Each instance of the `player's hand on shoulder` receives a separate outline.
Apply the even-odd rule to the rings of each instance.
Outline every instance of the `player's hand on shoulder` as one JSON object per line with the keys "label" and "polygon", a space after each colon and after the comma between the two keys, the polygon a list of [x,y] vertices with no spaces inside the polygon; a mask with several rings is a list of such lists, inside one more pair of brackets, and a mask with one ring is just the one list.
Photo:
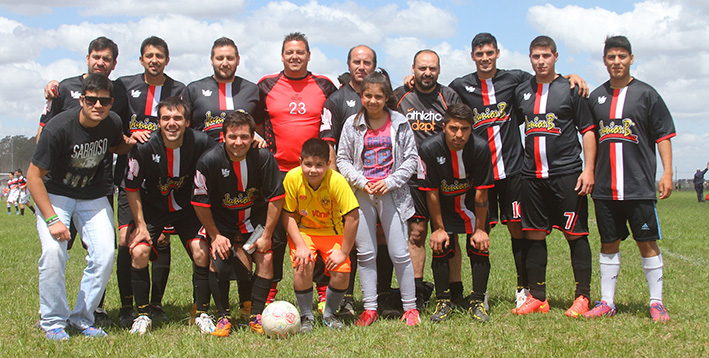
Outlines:
{"label": "player's hand on shoulder", "polygon": [[151,132],[144,130],[140,130],[142,131],[136,131],[132,133],[130,139],[125,141],[130,145],[134,145],[138,142],[143,143],[147,142],[150,137],[151,133]]}
{"label": "player's hand on shoulder", "polygon": [[256,148],[259,149],[263,148],[267,148],[267,144],[265,140],[259,136],[255,135],[252,144],[252,148]]}
{"label": "player's hand on shoulder", "polygon": [[572,89],[578,87],[578,92],[580,96],[584,97],[588,97],[589,95],[589,88],[587,83],[579,76],[575,74],[571,74],[567,76],[565,76],[569,81],[571,83],[570,88]]}
{"label": "player's hand on shoulder", "polygon": [[49,100],[51,99],[58,98],[59,96],[59,82],[55,80],[50,80],[46,85],[44,89],[44,95],[45,99]]}

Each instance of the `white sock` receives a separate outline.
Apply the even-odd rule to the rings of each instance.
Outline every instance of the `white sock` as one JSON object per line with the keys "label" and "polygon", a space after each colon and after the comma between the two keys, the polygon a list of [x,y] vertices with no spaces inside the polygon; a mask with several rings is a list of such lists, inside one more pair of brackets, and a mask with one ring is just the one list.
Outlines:
{"label": "white sock", "polygon": [[621,259],[620,252],[611,254],[600,253],[599,264],[600,262],[601,292],[601,299],[607,303],[610,307],[614,305],[614,298],[616,287],[617,278],[619,274],[620,270]]}
{"label": "white sock", "polygon": [[663,264],[662,255],[660,254],[653,257],[642,258],[642,264],[648,286],[650,298],[650,304],[657,303],[662,303],[663,279]]}

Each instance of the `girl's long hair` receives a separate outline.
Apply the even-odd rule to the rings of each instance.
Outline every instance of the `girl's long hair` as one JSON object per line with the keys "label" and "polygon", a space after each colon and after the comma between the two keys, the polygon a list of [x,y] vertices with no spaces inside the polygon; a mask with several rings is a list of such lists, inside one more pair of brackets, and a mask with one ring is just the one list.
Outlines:
{"label": "girl's long hair", "polygon": [[[394,98],[393,91],[388,73],[382,68],[377,68],[375,71],[367,75],[363,81],[361,87],[362,94],[363,94],[368,85],[378,85],[381,89],[383,93],[387,98],[386,105],[390,110],[395,110],[396,106],[396,99]],[[368,128],[369,126],[369,120],[367,112],[364,106],[361,107],[357,114],[358,116],[363,115]]]}

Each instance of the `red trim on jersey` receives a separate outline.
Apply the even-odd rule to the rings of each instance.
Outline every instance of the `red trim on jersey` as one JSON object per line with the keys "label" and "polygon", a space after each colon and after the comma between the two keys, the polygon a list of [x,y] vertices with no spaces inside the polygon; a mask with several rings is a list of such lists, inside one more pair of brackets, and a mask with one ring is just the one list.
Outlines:
{"label": "red trim on jersey", "polygon": [[[566,234],[577,236],[586,236],[590,234],[588,232],[578,233],[572,232],[565,230],[560,227],[556,225],[553,225],[552,227]],[[575,223],[575,220],[574,221]]]}
{"label": "red trim on jersey", "polygon": [[[490,150],[491,155],[491,159],[493,170],[493,176],[496,181],[500,176],[500,171],[498,165],[498,152],[499,150],[496,145],[495,139],[495,126],[491,126],[487,128],[488,145]],[[498,129],[499,131],[499,126]]]}
{"label": "red trim on jersey", "polygon": [[451,163],[453,171],[453,175],[455,179],[464,179],[460,177],[459,159],[456,151],[450,151],[451,157]]}
{"label": "red trim on jersey", "polygon": [[139,191],[140,188],[130,188],[126,187],[125,190],[127,191],[134,192]]}
{"label": "red trim on jersey", "polygon": [[615,115],[618,102],[618,98],[620,93],[620,89],[613,89],[613,93],[611,103],[610,110],[609,119],[617,119]]}
{"label": "red trim on jersey", "polygon": [[[173,169],[174,163],[174,150],[170,148],[165,148],[166,150],[167,165],[168,177],[172,178],[176,176]],[[178,210],[173,204],[174,200],[173,199],[173,193],[170,189],[168,196],[168,208],[170,212],[174,212]]]}
{"label": "red trim on jersey", "polygon": [[147,96],[145,106],[145,113],[143,113],[147,116],[152,116],[152,112],[156,86],[150,85],[149,84],[148,89]]}
{"label": "red trim on jersey", "polygon": [[669,134],[656,140],[656,143],[658,143],[662,141],[667,140],[671,138],[676,136],[676,133],[673,133]]}
{"label": "red trim on jersey", "polygon": [[595,124],[593,125],[592,125],[581,131],[580,132],[581,134],[585,134],[587,132],[596,128]]}
{"label": "red trim on jersey", "polygon": [[454,201],[455,203],[455,210],[459,215],[461,219],[463,219],[464,224],[466,233],[473,233],[473,225],[470,216],[468,216],[466,212],[466,208],[464,202],[466,195],[464,194],[456,197]]}
{"label": "red trim on jersey", "polygon": [[40,122],[39,125],[40,127],[44,127],[46,123]]}
{"label": "red trim on jersey", "polygon": [[211,206],[211,204],[200,203],[192,201],[191,202],[192,205],[201,207],[210,208]]}
{"label": "red trim on jersey", "polygon": [[231,85],[231,83],[218,83],[219,87],[219,91],[218,95],[219,99],[219,107],[221,111],[227,110],[226,97],[226,85]]}
{"label": "red trim on jersey", "polygon": [[[611,195],[613,200],[619,200],[618,194],[617,179],[618,172],[617,174],[616,150],[616,145],[623,145],[619,143],[610,142],[610,156],[609,161],[610,159],[611,179]],[[615,95],[614,98],[615,100]]]}
{"label": "red trim on jersey", "polygon": [[489,257],[489,252],[487,253],[483,253],[473,250],[470,249],[466,251],[469,253],[471,253],[478,256]]}
{"label": "red trim on jersey", "polygon": [[285,192],[284,194],[274,197],[268,200],[269,202],[273,202],[281,199],[285,197]]}
{"label": "red trim on jersey", "polygon": [[325,141],[334,143],[336,142],[334,138],[330,137],[322,137],[324,138],[320,138]]}
{"label": "red trim on jersey", "polygon": [[[539,148],[540,148],[540,143],[539,143],[541,138],[540,136],[536,136],[532,139],[534,139],[534,148],[535,170],[535,177],[541,179],[543,178],[542,170],[542,166],[541,155]],[[535,113],[538,109],[538,105],[535,101]]]}
{"label": "red trim on jersey", "polygon": [[418,189],[421,191],[435,191],[439,189],[437,188],[432,188],[420,187],[420,185]]}
{"label": "red trim on jersey", "polygon": [[486,80],[482,80],[480,81],[481,85],[482,94],[483,104],[486,106],[490,105],[489,92],[489,91]]}
{"label": "red trim on jersey", "polygon": [[489,189],[494,188],[495,185],[494,184],[490,184],[488,185],[476,186],[473,188],[478,189]]}
{"label": "red trim on jersey", "polygon": [[[237,162],[232,162],[233,166],[234,173],[237,179],[237,190],[244,193],[244,183],[248,178],[248,173],[246,173],[247,177],[243,179],[242,166],[246,166],[246,163],[244,160]],[[249,233],[244,223],[247,219],[246,214],[246,210],[239,210],[237,216],[238,214],[238,221],[237,225],[240,232],[243,233]],[[244,168],[248,170],[248,167]]]}
{"label": "red trim on jersey", "polygon": [[535,94],[534,110],[533,114],[540,114],[540,110],[543,92],[543,88],[544,84],[538,82],[537,86],[537,90]]}

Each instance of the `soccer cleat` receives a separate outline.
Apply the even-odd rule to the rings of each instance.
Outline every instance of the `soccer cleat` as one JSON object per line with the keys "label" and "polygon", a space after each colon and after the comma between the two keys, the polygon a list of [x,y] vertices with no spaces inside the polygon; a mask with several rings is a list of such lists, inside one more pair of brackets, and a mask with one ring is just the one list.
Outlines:
{"label": "soccer cleat", "polygon": [[436,322],[440,322],[445,320],[453,313],[456,308],[455,304],[449,300],[445,299],[438,299],[437,302],[436,310],[432,316],[430,317],[431,321]]}
{"label": "soccer cleat", "polygon": [[341,317],[351,317],[355,316],[354,301],[354,299],[350,296],[345,296],[345,297],[342,301],[340,306],[337,312],[337,315]]}
{"label": "soccer cleat", "polygon": [[589,318],[595,318],[604,316],[609,317],[613,317],[616,313],[616,309],[614,305],[609,305],[604,301],[596,301],[596,306],[592,309],[584,313],[582,317]]}
{"label": "soccer cleat", "polygon": [[225,337],[229,336],[231,331],[232,326],[227,316],[222,316],[217,323],[216,327],[211,334],[214,336]]}
{"label": "soccer cleat", "polygon": [[589,311],[589,299],[582,295],[577,297],[570,308],[565,312],[566,316],[571,317],[578,317]]}
{"label": "soccer cleat", "polygon": [[239,317],[242,321],[246,321],[250,319],[251,315],[251,309],[252,301],[246,301],[242,303],[240,303],[240,304],[238,312]]}
{"label": "soccer cleat", "polygon": [[382,318],[391,319],[399,319],[401,316],[401,312],[392,305],[391,298],[391,293],[379,293],[378,296],[378,312]]}
{"label": "soccer cleat", "polygon": [[103,337],[107,336],[106,332],[102,329],[94,326],[89,326],[89,327],[81,331],[81,332],[84,336],[92,338]]}
{"label": "soccer cleat", "polygon": [[334,315],[332,315],[327,317],[323,317],[323,322],[325,325],[331,329],[336,330],[340,330],[344,329],[344,324]]}
{"label": "soccer cleat", "polygon": [[196,314],[197,306],[194,302],[190,311],[190,315],[189,324],[194,324],[196,319]]}
{"label": "soccer cleat", "polygon": [[658,322],[669,322],[670,318],[665,308],[662,303],[658,302],[651,304],[650,309],[650,313],[653,321]]}
{"label": "soccer cleat", "polygon": [[150,314],[149,314],[151,318],[152,319],[158,323],[166,323],[170,322],[170,318],[167,315],[161,305],[151,305],[150,308]]}
{"label": "soccer cleat", "polygon": [[130,330],[130,333],[135,334],[143,335],[149,331],[152,325],[152,321],[150,317],[146,315],[139,315],[134,321]]}
{"label": "soccer cleat", "polygon": [[364,310],[364,311],[360,316],[355,323],[356,326],[364,327],[370,325],[378,319],[378,314],[376,310]]}
{"label": "soccer cleat", "polygon": [[255,315],[250,318],[250,320],[249,325],[252,332],[263,335],[264,334],[264,330],[261,323],[261,315]]}
{"label": "soccer cleat", "polygon": [[535,298],[530,294],[522,306],[518,308],[512,310],[512,313],[520,315],[526,315],[530,313],[536,312],[545,313],[549,312],[550,308],[549,304],[547,300],[542,301]]}
{"label": "soccer cleat", "polygon": [[299,331],[299,333],[307,333],[312,332],[313,328],[313,320],[305,316],[301,316],[301,325]]}
{"label": "soccer cleat", "polygon": [[47,331],[45,336],[48,340],[57,341],[67,341],[71,338],[70,337],[64,329],[65,328],[56,328],[49,331]]}
{"label": "soccer cleat", "polygon": [[326,302],[324,301],[319,301],[317,307],[318,311],[322,314],[324,311],[326,304]]}
{"label": "soccer cleat", "polygon": [[215,325],[212,317],[207,315],[206,313],[203,313],[199,315],[201,316],[196,317],[194,322],[200,329],[200,331],[204,334],[211,334],[215,329]]}
{"label": "soccer cleat", "polygon": [[406,322],[407,326],[416,326],[421,323],[419,312],[417,309],[410,309],[406,311],[402,317],[401,320]]}
{"label": "soccer cleat", "polygon": [[125,328],[132,327],[133,321],[137,318],[137,314],[133,308],[134,307],[122,307],[119,312],[119,319],[118,323],[119,327]]}
{"label": "soccer cleat", "polygon": [[516,309],[520,308],[524,303],[529,295],[529,289],[525,288],[521,288],[523,289],[518,289],[516,292],[516,300],[515,298],[516,305]]}
{"label": "soccer cleat", "polygon": [[105,327],[110,327],[113,323],[109,317],[107,312],[102,307],[98,307],[94,312],[94,323],[96,326]]}
{"label": "soccer cleat", "polygon": [[488,322],[490,318],[485,307],[484,301],[475,300],[471,302],[469,310],[474,320],[481,322]]}

